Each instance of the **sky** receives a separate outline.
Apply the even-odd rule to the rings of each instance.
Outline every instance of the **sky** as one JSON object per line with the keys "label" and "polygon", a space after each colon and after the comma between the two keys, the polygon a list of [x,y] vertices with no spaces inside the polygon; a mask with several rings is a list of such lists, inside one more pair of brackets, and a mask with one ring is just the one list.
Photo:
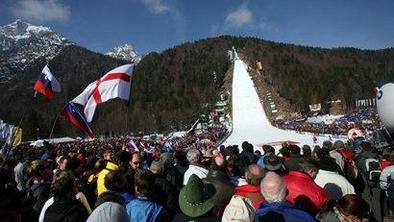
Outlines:
{"label": "sky", "polygon": [[273,41],[326,48],[345,47],[353,47],[365,49],[380,49],[394,46],[394,0],[0,0],[0,26],[7,24],[19,18],[35,25],[41,25],[48,26],[77,44],[97,52],[106,52],[116,46],[126,43],[131,44],[138,53],[144,54],[154,51],[159,52],[185,42],[223,35],[251,36]]}

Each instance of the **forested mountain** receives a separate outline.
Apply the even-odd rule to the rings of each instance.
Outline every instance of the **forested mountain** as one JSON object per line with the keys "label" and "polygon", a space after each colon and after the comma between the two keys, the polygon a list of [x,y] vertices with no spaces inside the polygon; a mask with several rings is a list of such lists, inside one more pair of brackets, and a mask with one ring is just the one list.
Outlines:
{"label": "forested mountain", "polygon": [[[346,108],[351,108],[353,99],[373,96],[376,80],[394,81],[394,49],[388,49],[372,51],[349,48],[333,49],[323,49],[270,42],[255,38],[222,36],[183,44],[159,53],[154,52],[147,55],[136,66],[132,81],[131,103],[117,100],[99,105],[92,123],[93,130],[98,135],[111,131],[121,133],[128,131],[163,132],[187,128],[202,113],[212,108],[218,98],[218,93],[226,72],[231,66],[227,52],[233,46],[241,53],[253,69],[256,60],[262,61],[264,71],[261,77],[276,90],[293,107],[294,111],[303,111],[310,103],[324,103],[335,98],[343,100]],[[35,139],[36,127],[40,127],[40,137],[48,137],[53,121],[63,105],[81,92],[87,85],[113,68],[128,62],[93,52],[71,44],[49,62],[49,66],[62,85],[63,92],[55,96],[54,100],[49,102],[41,96],[33,98],[33,82],[40,73],[45,61],[37,62],[17,75],[17,79],[10,82],[0,84],[0,117],[13,124],[17,124],[22,116],[26,139]],[[54,131],[56,136],[71,136],[82,135],[60,117]],[[214,81],[213,72],[217,73],[217,82]]]}

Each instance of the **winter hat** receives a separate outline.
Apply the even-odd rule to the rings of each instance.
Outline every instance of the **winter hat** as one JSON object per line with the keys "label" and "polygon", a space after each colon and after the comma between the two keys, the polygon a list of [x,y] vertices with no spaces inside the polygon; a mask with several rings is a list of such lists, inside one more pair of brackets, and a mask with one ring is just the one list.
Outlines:
{"label": "winter hat", "polygon": [[222,218],[222,222],[250,222],[255,221],[255,210],[252,203],[248,198],[236,195],[234,195],[231,200],[230,202],[225,209]]}
{"label": "winter hat", "polygon": [[280,158],[274,154],[270,154],[269,156],[265,156],[264,161],[264,165],[265,169],[269,170],[270,171],[274,171],[279,170],[282,166],[282,162]]}
{"label": "winter hat", "polygon": [[214,207],[214,203],[213,198],[216,191],[213,185],[209,184],[204,184],[200,178],[194,174],[192,174],[189,179],[187,184],[181,190],[179,196],[179,205],[182,212],[186,215],[190,217],[198,217],[203,215],[210,211]]}

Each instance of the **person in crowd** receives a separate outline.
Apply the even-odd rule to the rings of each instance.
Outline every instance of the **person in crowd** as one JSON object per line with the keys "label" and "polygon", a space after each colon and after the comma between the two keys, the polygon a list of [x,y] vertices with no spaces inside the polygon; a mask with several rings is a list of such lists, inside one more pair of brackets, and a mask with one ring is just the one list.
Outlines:
{"label": "person in crowd", "polygon": [[[381,200],[382,206],[382,213],[386,216],[394,217],[394,165],[384,167],[381,173],[380,178],[380,187],[382,190]],[[388,150],[385,150],[387,156],[385,157],[387,161],[392,162],[394,162],[394,151],[392,148]]]}
{"label": "person in crowd", "polygon": [[387,149],[383,151],[382,157],[380,161],[380,166],[381,170],[383,170],[387,167],[394,165],[394,155],[393,148],[389,149]]}
{"label": "person in crowd", "polygon": [[98,176],[97,183],[97,194],[99,195],[105,191],[107,190],[104,183],[104,179],[107,174],[112,171],[121,170],[125,171],[127,169],[130,159],[130,155],[127,151],[121,150],[117,152],[113,158],[113,162],[109,159],[106,164],[106,168],[101,171]]}
{"label": "person in crowd", "polygon": [[154,174],[155,194],[155,198],[158,202],[160,205],[164,206],[164,207],[168,213],[169,217],[171,217],[175,215],[179,210],[177,201],[178,195],[178,193],[176,189],[162,174],[163,170],[163,166],[160,160],[154,160],[151,164],[149,170]]}
{"label": "person in crowd", "polygon": [[182,187],[183,181],[183,175],[179,172],[175,166],[175,158],[173,153],[165,152],[160,155],[160,161],[163,167],[163,170],[162,175],[177,189],[178,193]]}
{"label": "person in crowd", "polygon": [[323,143],[323,147],[325,147],[324,142],[331,145],[326,146],[327,149],[331,151],[329,151],[329,156],[333,158],[340,168],[342,172],[344,172],[345,164],[345,160],[343,156],[338,150],[342,149],[346,146],[345,145],[342,140],[336,140],[333,145],[331,142],[332,141],[324,141]]}
{"label": "person in crowd", "polygon": [[125,209],[125,206],[113,201],[108,201],[101,204],[97,207],[94,210],[87,220],[86,222],[114,222],[112,221],[121,222],[129,222],[128,214],[127,213]]}
{"label": "person in crowd", "polygon": [[265,167],[264,168],[265,157],[270,155],[271,154],[275,154],[275,149],[271,146],[267,145],[263,145],[262,149],[263,149],[264,154],[258,159],[256,164],[260,166],[260,167],[264,169]]}
{"label": "person in crowd", "polygon": [[131,200],[135,199],[135,197],[134,193],[132,193],[125,175],[124,172],[118,171],[114,171],[110,172],[106,175],[104,181],[106,189],[107,187],[107,192],[112,192],[116,193],[120,195],[124,198],[125,202],[125,204],[128,204]]}
{"label": "person in crowd", "polygon": [[29,163],[31,158],[30,158],[26,155],[28,155],[32,152],[27,152],[24,159],[24,156],[22,152],[16,152],[14,155],[15,159],[17,162],[17,164],[14,169],[15,180],[17,184],[17,189],[20,191],[24,191],[26,187],[26,183],[28,179],[28,171],[27,173]]}
{"label": "person in crowd", "polygon": [[102,159],[107,160],[105,161],[110,161],[112,160],[114,156],[114,152],[112,151],[113,150],[108,148],[106,149],[102,152]]}
{"label": "person in crowd", "polygon": [[60,172],[62,171],[69,170],[70,168],[70,157],[68,155],[64,155],[59,157],[56,159],[56,162],[58,166],[53,172],[54,176],[55,175]]}
{"label": "person in crowd", "polygon": [[337,200],[338,200],[343,196],[347,194],[355,194],[355,191],[353,186],[346,178],[335,171],[330,171],[330,167],[327,167],[321,164],[317,175],[315,179],[314,180],[316,184],[325,189],[332,199]]}
{"label": "person in crowd", "polygon": [[372,221],[370,222],[376,221],[372,215],[368,203],[360,197],[354,194],[347,194],[337,201],[335,202],[331,202],[318,214],[317,218],[322,222],[357,222]]}
{"label": "person in crowd", "polygon": [[291,171],[286,175],[284,177],[288,191],[287,200],[294,204],[296,206],[301,208],[314,215],[319,211],[330,198],[329,194],[325,190],[319,186],[314,182],[319,170],[317,162],[313,160],[304,160],[299,163],[300,165],[300,171]]}
{"label": "person in crowd", "polygon": [[144,169],[136,170],[134,181],[134,186],[136,198],[132,200],[126,205],[127,211],[130,221],[149,222],[166,221],[166,212],[163,206],[158,203],[154,201],[154,194],[155,184],[154,186],[155,179],[153,174],[149,171]]}
{"label": "person in crowd", "polygon": [[279,175],[284,175],[286,174],[288,170],[285,167],[282,162],[282,159],[274,154],[274,153],[269,154],[271,155],[266,156],[266,157],[264,160],[264,169],[267,171],[269,171],[277,173]]}
{"label": "person in crowd", "polygon": [[237,195],[249,198],[253,204],[254,207],[257,208],[264,202],[264,199],[261,193],[260,186],[260,182],[263,178],[265,174],[263,169],[261,169],[258,165],[254,164],[251,164],[247,169],[244,176],[247,184],[245,185],[238,186],[234,189],[236,190],[235,195]]}
{"label": "person in crowd", "polygon": [[190,176],[194,174],[198,176],[201,179],[205,178],[207,176],[208,172],[209,171],[201,166],[202,156],[201,152],[197,149],[190,149],[187,153],[187,159],[189,162],[189,167],[184,174],[183,185],[186,185],[188,181]]}
{"label": "person in crowd", "polygon": [[379,156],[377,153],[375,148],[368,142],[363,141],[360,145],[362,151],[356,155],[355,162],[361,176],[364,185],[361,196],[371,207],[373,213],[376,219],[380,221],[381,219],[381,207],[380,203],[381,191],[379,185],[379,178],[381,173],[379,162]]}
{"label": "person in crowd", "polygon": [[253,153],[253,145],[249,143],[246,141],[244,141],[241,146],[242,147],[242,151],[240,155],[240,156],[246,160],[248,166],[249,165],[255,163],[255,155]]}
{"label": "person in crowd", "polygon": [[312,152],[311,147],[308,145],[304,145],[302,148],[302,156],[305,158],[311,158]]}
{"label": "person in crowd", "polygon": [[75,182],[75,178],[72,172],[68,171],[62,171],[55,176],[51,186],[51,192],[54,199],[54,203],[46,210],[44,218],[44,222],[85,222],[88,217],[88,213],[85,208],[75,197],[77,190]]}
{"label": "person in crowd", "polygon": [[289,145],[290,155],[289,159],[284,163],[286,169],[291,170],[289,171],[299,170],[300,167],[298,163],[302,159],[304,158],[301,155],[301,150],[299,146],[295,145]]}
{"label": "person in crowd", "polygon": [[138,169],[142,169],[143,167],[143,159],[140,153],[138,152],[134,152],[132,155],[131,159],[129,163],[132,170],[135,171]]}
{"label": "person in crowd", "polygon": [[282,143],[282,147],[279,151],[280,154],[284,163],[290,159],[291,154],[290,149],[288,145],[289,144],[284,143],[283,145]]}
{"label": "person in crowd", "polygon": [[255,211],[256,211],[251,202],[248,198],[236,195],[234,195],[226,207],[223,214],[222,218],[222,222],[254,222],[256,218],[255,217]]}
{"label": "person in crowd", "polygon": [[287,187],[285,182],[282,177],[273,172],[268,172],[264,178],[261,182],[261,192],[264,197],[266,202],[259,207],[256,211],[256,216],[260,222],[314,222],[317,220],[306,212],[293,206],[292,204],[286,201]]}
{"label": "person in crowd", "polygon": [[214,214],[213,211],[215,205],[214,200],[214,196],[216,192],[215,188],[210,184],[204,184],[200,178],[196,174],[192,174],[189,179],[187,183],[181,190],[179,196],[179,206],[182,213],[178,213],[172,221],[175,222],[187,222],[191,221],[200,222],[220,222],[220,217]]}
{"label": "person in crowd", "polygon": [[219,213],[220,214],[221,214],[235,192],[235,187],[233,183],[231,183],[231,179],[230,179],[225,171],[219,170],[210,170],[206,178],[203,179],[203,183],[211,184],[215,187],[216,191],[215,196],[214,194],[213,200],[215,204],[215,208],[214,211]]}
{"label": "person in crowd", "polygon": [[[76,199],[84,206],[86,210],[89,215],[92,213],[92,210],[88,201],[88,200],[83,192],[78,192],[77,190],[77,194],[75,196]],[[54,202],[55,201],[53,196],[46,201],[40,213],[38,222],[43,222],[44,220],[45,214],[47,210]],[[60,173],[61,172],[57,173],[60,174]],[[57,175],[54,176],[57,177]]]}
{"label": "person in crowd", "polygon": [[117,192],[106,191],[100,195],[97,199],[94,210],[87,220],[87,222],[108,222],[113,221],[126,222],[130,221],[126,211],[124,198]]}
{"label": "person in crowd", "polygon": [[38,218],[39,214],[46,201],[49,197],[50,190],[50,186],[52,175],[51,169],[48,165],[47,161],[41,160],[35,160],[31,162],[28,170],[31,177],[27,182],[26,189],[27,193],[27,197],[33,204],[33,208]]}
{"label": "person in crowd", "polygon": [[340,167],[336,162],[335,159],[330,156],[330,150],[329,150],[326,148],[322,148],[317,150],[316,149],[315,157],[314,159],[318,161],[319,165],[324,166],[326,170],[337,172],[341,175],[343,175],[343,172]]}

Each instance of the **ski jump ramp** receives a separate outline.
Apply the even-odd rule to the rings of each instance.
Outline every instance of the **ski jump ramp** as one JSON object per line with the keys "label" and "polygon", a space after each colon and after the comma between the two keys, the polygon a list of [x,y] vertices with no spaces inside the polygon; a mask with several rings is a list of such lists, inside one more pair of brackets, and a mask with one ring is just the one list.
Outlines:
{"label": "ski jump ramp", "polygon": [[328,137],[321,137],[317,136],[317,143],[313,143],[313,135],[302,134],[292,131],[279,129],[271,125],[263,108],[254,86],[253,80],[247,71],[247,65],[241,60],[235,57],[232,87],[232,130],[231,134],[222,144],[226,146],[231,145],[241,145],[244,140],[254,145],[255,149],[260,149],[263,144],[277,144],[276,147],[282,142],[287,141],[294,141],[300,146],[306,144],[311,146],[316,145],[322,145],[323,141],[328,140]]}

